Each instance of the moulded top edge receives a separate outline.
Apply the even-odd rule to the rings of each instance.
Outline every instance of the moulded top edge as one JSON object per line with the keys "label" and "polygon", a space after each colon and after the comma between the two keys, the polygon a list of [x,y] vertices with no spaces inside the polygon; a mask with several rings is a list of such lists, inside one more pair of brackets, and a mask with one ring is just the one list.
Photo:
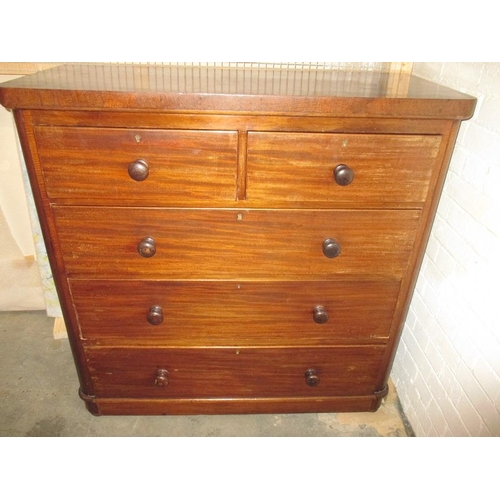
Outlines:
{"label": "moulded top edge", "polygon": [[8,108],[41,109],[132,109],[222,112],[254,112],[303,115],[398,116],[465,119],[472,115],[476,100],[472,97],[414,76],[380,72],[339,70],[223,68],[217,67],[84,64],[60,66],[0,84],[0,103]]}

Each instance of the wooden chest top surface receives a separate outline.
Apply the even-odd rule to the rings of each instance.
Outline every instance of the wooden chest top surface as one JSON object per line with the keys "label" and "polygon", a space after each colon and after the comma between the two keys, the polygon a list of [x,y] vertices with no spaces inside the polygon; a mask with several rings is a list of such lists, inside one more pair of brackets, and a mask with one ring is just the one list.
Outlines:
{"label": "wooden chest top surface", "polygon": [[267,113],[286,115],[379,117],[384,116],[466,119],[473,114],[475,98],[410,75],[401,76],[388,73],[355,72],[349,71],[281,69],[239,69],[219,67],[204,67],[86,64],[75,65],[69,64],[7,82],[0,86],[0,103],[8,108],[55,109],[115,109],[169,110],[198,112]]}

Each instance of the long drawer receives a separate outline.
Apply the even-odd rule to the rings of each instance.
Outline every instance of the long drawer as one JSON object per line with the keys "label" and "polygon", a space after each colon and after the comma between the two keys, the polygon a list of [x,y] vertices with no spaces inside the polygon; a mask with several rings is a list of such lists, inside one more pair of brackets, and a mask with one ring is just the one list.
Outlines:
{"label": "long drawer", "polygon": [[251,278],[274,279],[278,277],[325,279],[346,274],[383,276],[401,278],[406,271],[420,217],[420,211],[401,211],[266,210],[136,209],[54,206],[53,210],[66,270],[70,276],[113,278],[227,279],[240,279]]}
{"label": "long drawer", "polygon": [[420,206],[426,199],[432,174],[434,170],[441,142],[441,136],[432,135],[345,134],[248,132],[247,179],[247,199],[251,201],[294,203],[309,202],[356,208]]}
{"label": "long drawer", "polygon": [[186,346],[214,345],[255,346],[276,345],[322,345],[385,342],[390,334],[392,318],[400,285],[399,281],[307,282],[253,282],[145,281],[141,282],[116,280],[70,280],[71,292],[78,317],[81,337],[85,340],[97,344],[121,343],[143,345]]}
{"label": "long drawer", "polygon": [[372,394],[378,389],[376,385],[385,348],[380,346],[355,346],[332,348],[240,348],[165,349],[161,348],[87,348],[88,363],[96,397],[168,398],[173,397],[200,398],[221,397],[284,397],[362,395]]}
{"label": "long drawer", "polygon": [[60,200],[76,200],[83,205],[89,203],[107,205],[119,203],[129,205],[167,205],[174,202],[188,202],[193,200],[234,200],[236,195],[237,131],[223,131],[163,130],[37,126],[35,130],[37,149],[44,177],[44,181],[49,197]]}

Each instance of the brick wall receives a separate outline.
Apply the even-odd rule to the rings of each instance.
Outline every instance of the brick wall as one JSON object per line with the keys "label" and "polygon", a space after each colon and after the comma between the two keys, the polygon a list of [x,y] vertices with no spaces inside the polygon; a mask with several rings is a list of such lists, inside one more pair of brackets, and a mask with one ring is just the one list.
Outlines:
{"label": "brick wall", "polygon": [[392,376],[405,412],[417,436],[500,436],[500,133],[500,63],[415,63],[413,74],[475,96],[478,100],[474,117],[462,125],[418,281],[394,364]]}

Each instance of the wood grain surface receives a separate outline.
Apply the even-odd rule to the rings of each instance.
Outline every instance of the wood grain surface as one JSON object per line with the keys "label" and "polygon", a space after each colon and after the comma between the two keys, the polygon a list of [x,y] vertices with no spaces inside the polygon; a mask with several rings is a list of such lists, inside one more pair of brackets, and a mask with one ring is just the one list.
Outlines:
{"label": "wood grain surface", "polygon": [[[354,346],[333,348],[246,348],[236,349],[230,348],[174,349],[152,348],[94,348],[88,350],[90,372],[92,376],[97,397],[191,397],[281,397],[362,395],[373,393],[384,348],[380,346]],[[305,372],[311,368],[316,369],[321,380],[315,388],[305,384]],[[158,369],[166,369],[169,374],[169,384],[162,388],[154,384]]]}
{"label": "wood grain surface", "polygon": [[[35,135],[48,196],[63,200],[96,198],[101,199],[103,204],[116,203],[133,204],[139,202],[150,204],[167,204],[173,201],[202,200],[236,200],[237,132],[224,131],[154,130],[105,128],[49,127],[36,127]],[[149,168],[149,176],[143,181],[135,181],[128,175],[128,165],[138,159],[145,160]]]}
{"label": "wood grain surface", "polygon": [[[261,202],[274,201],[300,202],[304,201],[327,202],[340,206],[360,208],[374,206],[421,206],[427,197],[431,175],[435,166],[441,140],[440,136],[364,134],[286,133],[249,132],[247,166],[247,199]],[[334,179],[334,168],[344,163],[354,171],[354,180],[347,186],[339,186]]]}
{"label": "wood grain surface", "polygon": [[[399,210],[354,211],[318,210],[210,210],[96,208],[54,206],[53,211],[67,274],[76,277],[200,279],[277,279],[281,277],[323,280],[336,276],[355,275],[402,277],[406,271],[420,217],[420,211]],[[156,243],[156,255],[146,259],[138,254],[137,247],[144,237],[152,237]],[[323,253],[323,241],[329,238],[337,239],[341,246],[341,254],[336,258],[327,258]]]}
{"label": "wood grain surface", "polygon": [[[153,345],[174,346],[220,346],[317,345],[385,342],[390,335],[392,318],[399,290],[399,281],[350,281],[328,282],[321,281],[303,282],[285,281],[265,282],[185,281],[153,281],[95,280],[70,280],[71,292],[79,320],[82,338],[95,344]],[[147,314],[155,304],[162,308],[163,322],[156,326],[147,322]],[[320,325],[313,320],[313,309],[321,304],[330,316],[326,323]]]}
{"label": "wood grain surface", "polygon": [[367,77],[367,72],[295,70],[212,68],[161,67],[151,66],[112,66],[93,64],[61,66],[3,84],[0,88],[0,103],[8,108],[29,109],[147,110],[153,113],[165,110],[180,110],[187,112],[211,113],[215,112],[276,115],[378,117],[393,117],[466,119],[471,116],[476,102],[473,98],[414,76],[410,77],[401,94],[394,95],[390,74],[386,73],[375,79]]}

